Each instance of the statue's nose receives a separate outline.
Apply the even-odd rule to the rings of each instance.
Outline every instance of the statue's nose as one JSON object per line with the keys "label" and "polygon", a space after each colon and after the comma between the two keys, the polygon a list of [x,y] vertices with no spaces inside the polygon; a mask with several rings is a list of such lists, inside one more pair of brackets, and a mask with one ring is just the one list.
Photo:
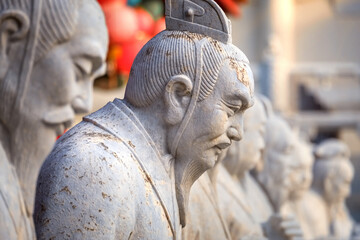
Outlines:
{"label": "statue's nose", "polygon": [[92,110],[93,98],[93,85],[92,87],[93,82],[89,79],[82,79],[82,81],[78,81],[77,88],[77,93],[71,103],[72,107],[77,114],[86,113],[87,113]]}
{"label": "statue's nose", "polygon": [[243,133],[243,129],[240,127],[235,127],[234,126],[230,127],[227,131],[227,134],[230,139],[236,141],[240,141],[242,139]]}
{"label": "statue's nose", "polygon": [[92,97],[90,92],[89,95],[85,98],[82,96],[78,96],[74,98],[71,105],[72,105],[72,107],[77,114],[86,113],[90,112],[92,105]]}

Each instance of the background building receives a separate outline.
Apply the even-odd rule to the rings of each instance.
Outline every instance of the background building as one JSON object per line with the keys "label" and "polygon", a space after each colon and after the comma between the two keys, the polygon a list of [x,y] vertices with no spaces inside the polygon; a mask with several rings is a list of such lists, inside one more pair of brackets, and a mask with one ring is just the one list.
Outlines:
{"label": "background building", "polygon": [[232,19],[233,27],[233,43],[243,50],[249,58],[255,74],[257,90],[268,96],[272,100],[274,107],[292,123],[297,126],[315,143],[330,137],[340,138],[348,144],[352,153],[352,161],[356,169],[356,173],[352,186],[353,194],[348,200],[348,205],[355,219],[360,222],[360,45],[360,0],[252,0],[242,7],[242,17]]}

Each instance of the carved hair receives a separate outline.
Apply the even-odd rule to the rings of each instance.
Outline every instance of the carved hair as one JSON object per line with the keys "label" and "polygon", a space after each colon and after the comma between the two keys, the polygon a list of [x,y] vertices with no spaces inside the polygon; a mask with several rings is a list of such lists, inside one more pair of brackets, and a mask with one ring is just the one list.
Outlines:
{"label": "carved hair", "polygon": [[[43,0],[42,13],[40,24],[39,33],[36,51],[36,55],[35,59],[38,60],[45,54],[55,45],[59,43],[63,42],[69,39],[72,35],[74,31],[77,22],[78,14],[78,9],[82,2],[82,0]],[[30,8],[31,1],[27,0],[0,0],[0,13],[6,10],[11,9],[16,9],[23,10],[30,17],[31,6]]]}
{"label": "carved hair", "polygon": [[136,57],[132,66],[128,83],[125,95],[125,99],[135,106],[140,107],[145,107],[151,105],[164,91],[166,85],[172,76],[183,74],[194,80],[194,75],[196,66],[195,51],[195,42],[205,38],[208,40],[203,47],[202,54],[203,67],[202,72],[202,82],[198,101],[201,101],[211,94],[218,78],[219,73],[225,59],[229,59],[236,63],[238,67],[243,68],[245,63],[248,64],[248,60],[244,54],[237,48],[231,44],[225,44],[203,35],[184,31],[163,31],[153,38],[144,46]]}
{"label": "carved hair", "polygon": [[[71,38],[78,20],[78,10],[83,0],[42,0],[42,7],[39,29],[34,45],[30,46],[26,46],[26,51],[31,51],[35,46],[35,52],[32,58],[35,62],[40,59],[53,47],[57,44],[64,42]],[[30,78],[14,79],[14,75],[0,80],[0,102],[1,100],[0,109],[1,121],[7,124],[10,120],[15,100],[23,94],[19,89],[27,85],[23,82]],[[22,11],[31,19],[34,1],[26,0],[0,0],[0,16],[4,11],[11,10],[18,10]],[[26,75],[31,74],[31,66],[26,70]],[[31,64],[29,61],[24,64]]]}
{"label": "carved hair", "polygon": [[43,0],[43,8],[42,15],[40,23],[39,34],[36,51],[35,61],[40,59],[42,57],[54,46],[70,39],[73,34],[75,30],[78,19],[78,10],[83,0]]}
{"label": "carved hair", "polygon": [[0,12],[1,12],[8,9],[18,9],[26,11],[24,12],[29,12],[30,6],[30,1],[28,0],[1,0],[0,3]]}
{"label": "carved hair", "polygon": [[346,144],[345,144],[339,140],[335,139],[328,139],[320,144],[315,148],[314,152],[316,159],[314,166],[314,175],[313,186],[317,191],[322,191],[323,189],[324,180],[331,174],[335,174],[343,169],[338,167],[343,164],[348,166],[353,173],[353,168],[352,164],[349,159],[350,157],[350,151]]}

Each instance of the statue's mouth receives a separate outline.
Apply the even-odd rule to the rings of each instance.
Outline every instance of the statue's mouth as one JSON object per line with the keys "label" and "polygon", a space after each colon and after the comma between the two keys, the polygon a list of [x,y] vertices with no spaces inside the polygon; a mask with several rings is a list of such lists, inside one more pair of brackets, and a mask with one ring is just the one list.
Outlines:
{"label": "statue's mouth", "polygon": [[67,121],[67,122],[60,124],[56,125],[55,127],[55,131],[57,138],[57,139],[63,135],[71,126],[72,125],[72,121]]}
{"label": "statue's mouth", "polygon": [[44,114],[42,121],[47,125],[51,127],[55,127],[55,131],[57,136],[59,136],[63,134],[65,130],[69,128],[72,124],[75,115],[73,110],[71,106],[69,105],[65,105],[67,106],[57,108],[48,112]]}
{"label": "statue's mouth", "polygon": [[231,145],[231,142],[222,142],[224,143],[220,143],[214,146],[213,148],[218,155],[221,154],[222,151],[227,148]]}

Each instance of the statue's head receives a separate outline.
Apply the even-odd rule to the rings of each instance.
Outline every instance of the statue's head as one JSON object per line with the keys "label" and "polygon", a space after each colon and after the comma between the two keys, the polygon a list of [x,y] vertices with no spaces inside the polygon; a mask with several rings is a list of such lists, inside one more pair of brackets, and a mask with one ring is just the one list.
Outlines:
{"label": "statue's head", "polygon": [[292,170],[290,174],[290,183],[292,187],[292,191],[290,193],[290,199],[295,200],[300,199],[304,194],[304,193],[308,191],[311,185],[313,177],[313,171],[312,173],[314,160],[311,144],[302,139],[299,136],[295,144],[294,160],[291,165]]}
{"label": "statue's head", "polygon": [[167,130],[167,149],[175,159],[176,177],[179,186],[177,192],[188,191],[193,182],[205,171],[214,166],[221,152],[230,145],[232,141],[239,141],[242,136],[242,115],[245,110],[252,105],[254,84],[249,62],[245,55],[236,47],[230,43],[231,38],[229,22],[225,15],[214,1],[208,0],[194,2],[190,1],[168,0],[166,8],[166,18],[167,30],[160,33],[148,42],[142,49],[133,63],[125,95],[125,100],[137,108],[147,108],[153,106],[159,106],[157,112],[152,113],[159,117]]}
{"label": "statue's head", "polygon": [[265,147],[263,167],[262,171],[258,172],[258,178],[268,193],[275,208],[279,209],[284,202],[288,200],[293,187],[291,184],[291,174],[293,170],[296,141],[295,136],[290,127],[280,116],[272,115],[267,121],[266,126],[265,143],[266,149]]}
{"label": "statue's head", "polygon": [[351,194],[351,183],[354,176],[354,169],[350,159],[350,152],[346,144],[336,139],[329,139],[321,143],[316,147],[315,152],[314,176],[313,186],[315,190],[322,194],[326,201],[330,203],[341,203]]}
{"label": "statue's head", "polygon": [[[62,134],[74,118],[74,114],[89,111],[92,104],[91,97],[93,79],[104,71],[104,63],[108,46],[107,32],[102,12],[96,1],[68,0],[5,0],[0,2],[0,101],[1,143],[9,146],[8,155],[15,166],[22,184],[36,181],[38,171],[44,159],[51,149],[58,135]],[[34,192],[32,188],[23,190]],[[27,177],[32,178],[28,181]]]}
{"label": "statue's head", "polygon": [[257,97],[253,107],[246,111],[244,115],[244,136],[242,140],[238,142],[232,144],[229,148],[226,156],[223,162],[228,171],[233,175],[241,175],[245,172],[250,170],[254,168],[257,163],[261,160],[264,151],[265,145],[264,137],[265,131],[265,126],[267,118],[262,99]]}

